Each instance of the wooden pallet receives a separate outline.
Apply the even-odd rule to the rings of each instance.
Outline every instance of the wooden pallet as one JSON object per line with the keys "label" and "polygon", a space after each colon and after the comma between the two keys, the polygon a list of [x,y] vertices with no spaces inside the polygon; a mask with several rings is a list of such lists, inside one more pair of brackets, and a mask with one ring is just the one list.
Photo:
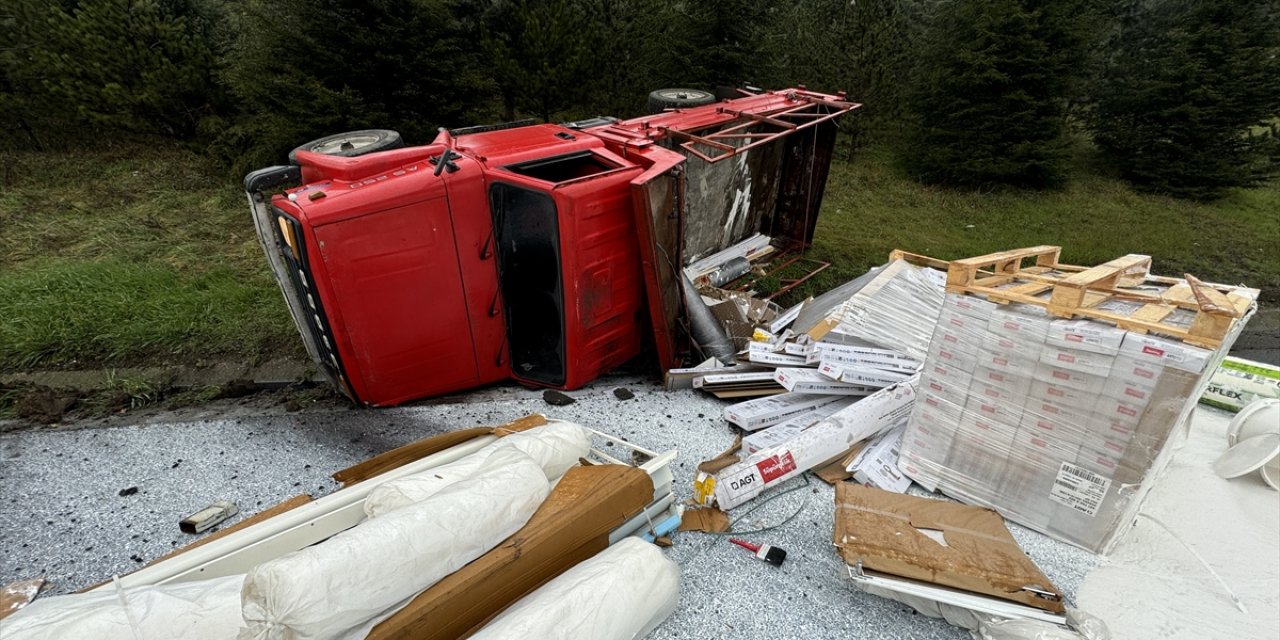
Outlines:
{"label": "wooden pallet", "polygon": [[[1216,348],[1233,326],[1254,304],[1258,294],[1257,289],[1205,283],[1187,273],[1182,279],[1150,275],[1151,257],[1143,255],[1130,254],[1093,267],[1059,264],[1061,247],[1046,245],[1000,252],[961,260],[945,261],[896,250],[889,257],[947,271],[947,292],[977,295],[1000,304],[1015,302],[1039,306],[1056,316],[1066,318],[1089,318],[1110,323],[1130,331],[1166,335],[1197,346]],[[1112,299],[1142,304],[1130,313],[1095,308]],[[1191,310],[1195,315],[1188,328],[1165,322],[1179,309]]]}

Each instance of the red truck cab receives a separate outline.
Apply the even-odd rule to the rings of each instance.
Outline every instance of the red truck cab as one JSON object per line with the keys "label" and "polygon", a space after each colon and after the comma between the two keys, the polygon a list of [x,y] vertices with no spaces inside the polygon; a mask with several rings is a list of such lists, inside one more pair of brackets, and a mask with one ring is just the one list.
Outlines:
{"label": "red truck cab", "polygon": [[[720,130],[743,116],[723,113],[728,102],[649,117],[666,125],[604,120],[590,128],[546,124],[441,133],[432,144],[348,157],[298,150],[295,166],[271,167],[247,175],[246,186],[260,239],[309,353],[335,385],[356,402],[384,406],[513,378],[532,385],[569,389],[578,387],[640,353],[646,335],[654,335],[665,367],[678,356],[679,290],[671,286],[684,252],[673,243],[690,215],[683,191],[683,165],[691,159],[708,163],[702,150],[681,152],[676,145],[693,141],[671,135],[682,121],[695,130]],[[829,95],[801,100],[770,93],[766,101],[791,108],[825,104],[822,123],[856,106]],[[730,146],[707,139],[711,153]]]}

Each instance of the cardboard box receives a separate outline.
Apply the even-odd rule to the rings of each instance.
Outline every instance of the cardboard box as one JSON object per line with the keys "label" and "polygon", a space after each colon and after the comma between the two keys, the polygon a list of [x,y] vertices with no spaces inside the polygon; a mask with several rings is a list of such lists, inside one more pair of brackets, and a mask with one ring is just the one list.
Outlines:
{"label": "cardboard box", "polygon": [[1207,389],[1201,398],[1200,402],[1230,411],[1238,411],[1256,399],[1280,398],[1280,367],[1233,357],[1227,357],[1213,374]]}
{"label": "cardboard box", "polygon": [[492,550],[420,593],[403,609],[375,626],[367,637],[373,640],[442,640],[462,637],[476,630],[494,616],[542,584],[608,547],[610,532],[641,512],[653,498],[654,487],[647,473],[639,468],[617,465],[600,465],[571,468],[561,479],[525,526]]}
{"label": "cardboard box", "polygon": [[944,298],[943,309],[955,313],[967,315],[979,320],[986,321],[998,306],[997,304],[977,297],[954,293],[947,293]]}
{"label": "cardboard box", "polygon": [[1071,348],[1059,347],[1046,344],[1040,358],[1041,363],[1051,366],[1105,378],[1109,373],[1114,357],[1109,355],[1102,354]]}
{"label": "cardboard box", "polygon": [[1087,320],[1056,320],[1050,323],[1045,343],[1055,346],[1070,348],[1111,355],[1116,354],[1127,331],[1113,326]]}
{"label": "cardboard box", "polygon": [[1030,375],[1021,375],[1004,370],[978,366],[973,374],[973,383],[979,383],[995,387],[1016,398],[1021,398],[1027,395],[1034,378]]}
{"label": "cardboard box", "polygon": [[774,380],[780,384],[789,392],[812,394],[864,396],[869,395],[874,392],[883,385],[872,387],[835,380],[813,369],[805,368],[780,368],[775,371]]}
{"label": "cardboard box", "polygon": [[861,484],[897,493],[904,493],[913,482],[901,472],[898,467],[902,441],[905,431],[905,424],[873,438],[869,441],[846,467],[847,471],[853,474],[853,478]]}
{"label": "cardboard box", "polygon": [[1174,368],[1194,374],[1202,373],[1213,356],[1213,352],[1198,347],[1153,336],[1129,332],[1125,337],[1119,350],[1119,354],[1167,368]]}
{"label": "cardboard box", "polygon": [[1043,344],[1053,319],[1042,308],[1021,304],[1013,304],[997,308],[991,315],[986,329],[989,333],[1031,344]]}
{"label": "cardboard box", "polygon": [[703,505],[715,503],[722,509],[731,509],[753,498],[766,489],[835,458],[860,441],[905,422],[910,413],[916,394],[917,378],[881,390],[856,402],[780,445],[759,451],[713,473],[700,471],[695,482],[694,500]]}
{"label": "cardboard box", "polygon": [[1087,394],[1096,395],[1101,392],[1107,381],[1107,376],[1085,373],[1041,362],[1036,368],[1033,376],[1038,380],[1068,387],[1079,390]]}
{"label": "cardboard box", "polygon": [[833,414],[857,401],[858,397],[847,397],[823,406],[781,423],[749,434],[742,438],[742,448],[748,455],[763,449],[779,445]]}
{"label": "cardboard box", "polygon": [[749,431],[753,431],[766,427],[775,425],[819,407],[839,400],[840,396],[819,395],[792,393],[784,393],[730,405],[725,410],[725,419]]}
{"label": "cardboard box", "polygon": [[819,373],[830,379],[859,386],[881,388],[901,382],[909,378],[911,374],[863,366],[824,362],[816,369]]}
{"label": "cardboard box", "polygon": [[838,343],[819,341],[810,344],[806,356],[806,363],[832,362],[839,364],[850,364],[897,371],[909,374],[919,369],[921,363],[901,353],[887,349],[879,348],[864,342]]}
{"label": "cardboard box", "polygon": [[997,513],[989,509],[894,493],[848,483],[837,485],[834,542],[846,564],[861,569],[955,589],[1013,602],[1056,613],[1065,612],[1062,596],[1049,580],[1021,550]]}

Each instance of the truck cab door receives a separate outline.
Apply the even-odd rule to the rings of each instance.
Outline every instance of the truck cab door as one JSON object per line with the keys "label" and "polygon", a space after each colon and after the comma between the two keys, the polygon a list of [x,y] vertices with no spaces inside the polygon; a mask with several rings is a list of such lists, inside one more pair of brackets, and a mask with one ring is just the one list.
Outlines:
{"label": "truck cab door", "polygon": [[450,206],[443,179],[434,173],[431,163],[424,161],[364,181],[343,197],[329,199],[336,205],[346,204],[349,213],[328,216],[325,223],[315,228],[315,240],[322,258],[330,312],[350,381],[358,398],[370,405],[387,405],[473,386],[478,380],[478,368]]}

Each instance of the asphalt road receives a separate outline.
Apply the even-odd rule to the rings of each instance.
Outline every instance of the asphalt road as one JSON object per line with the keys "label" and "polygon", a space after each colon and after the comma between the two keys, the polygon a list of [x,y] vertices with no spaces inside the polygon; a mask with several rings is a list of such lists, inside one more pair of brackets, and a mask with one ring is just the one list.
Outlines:
{"label": "asphalt road", "polygon": [[[50,593],[68,593],[132,569],[199,538],[179,532],[177,521],[217,500],[235,501],[245,517],[299,493],[326,494],[338,486],[328,475],[370,456],[426,436],[465,427],[501,423],[532,412],[575,421],[656,450],[680,449],[675,465],[677,498],[690,497],[695,465],[723,450],[733,438],[721,416],[725,403],[691,391],[667,392],[646,379],[612,378],[571,394],[578,402],[562,408],[546,405],[540,392],[505,386],[391,410],[328,409],[296,412],[231,403],[182,414],[182,423],[155,416],[150,423],[105,427],[93,422],[64,428],[19,431],[0,435],[0,582],[42,576],[54,583]],[[668,555],[682,567],[681,606],[652,638],[968,638],[968,634],[943,622],[913,613],[905,606],[855,591],[832,545],[833,489],[817,480],[796,479],[778,489],[807,485],[770,503],[735,526],[738,531],[775,527],[751,538],[785,548],[790,553],[782,568],[769,567],[720,537],[696,533],[677,533]],[[1062,591],[1073,597],[1085,574],[1099,562],[1092,555],[1012,525],[1019,542]],[[636,399],[621,401],[611,391],[620,385],[634,391]]]}

